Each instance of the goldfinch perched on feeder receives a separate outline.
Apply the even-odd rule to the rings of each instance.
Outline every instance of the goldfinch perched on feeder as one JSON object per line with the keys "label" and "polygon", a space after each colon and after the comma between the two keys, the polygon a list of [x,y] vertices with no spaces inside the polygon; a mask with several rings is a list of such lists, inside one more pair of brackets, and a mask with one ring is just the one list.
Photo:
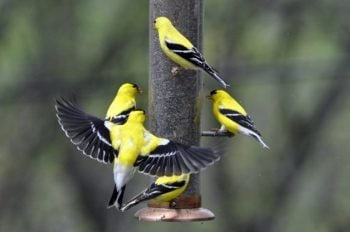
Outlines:
{"label": "goldfinch perched on feeder", "polygon": [[157,178],[155,182],[154,182],[146,189],[137,195],[125,204],[121,209],[123,212],[140,203],[144,201],[151,200],[156,203],[165,202],[169,202],[171,201],[183,193],[189,183],[190,175],[188,174],[177,175],[169,177],[165,176]]}
{"label": "goldfinch perched on feeder", "polygon": [[126,185],[133,176],[136,170],[154,176],[167,176],[180,175],[186,173],[194,173],[208,166],[216,161],[220,158],[218,152],[212,149],[193,146],[189,146],[174,142],[167,139],[156,137],[145,129],[143,125],[145,118],[145,112],[142,110],[135,110],[131,111],[126,121],[122,126],[109,121],[100,119],[90,115],[81,110],[76,104],[65,100],[57,101],[56,106],[58,120],[63,130],[73,143],[79,147],[85,154],[104,162],[110,162],[114,164],[114,177],[115,187],[108,206],[115,206],[120,209]]}
{"label": "goldfinch perched on feeder", "polygon": [[242,133],[246,135],[250,136],[254,138],[265,148],[269,148],[264,142],[260,133],[255,127],[255,123],[249,116],[241,105],[232,97],[224,90],[213,90],[207,97],[213,101],[212,109],[215,117],[221,124],[221,127],[218,132],[225,132],[227,131],[233,134]]}
{"label": "goldfinch perched on feeder", "polygon": [[183,35],[176,29],[168,18],[164,17],[159,17],[155,19],[154,24],[155,29],[158,31],[160,46],[164,53],[174,62],[182,67],[186,69],[194,69],[198,67],[202,69],[215,79],[217,81],[221,83],[224,88],[226,88],[229,86],[218,74],[205,60],[204,58],[197,48]]}

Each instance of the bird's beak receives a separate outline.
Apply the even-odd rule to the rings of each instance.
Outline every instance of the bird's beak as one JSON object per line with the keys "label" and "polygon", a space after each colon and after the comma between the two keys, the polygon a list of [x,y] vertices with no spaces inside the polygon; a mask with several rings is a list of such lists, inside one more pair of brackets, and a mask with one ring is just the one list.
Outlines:
{"label": "bird's beak", "polygon": [[210,100],[212,100],[212,96],[211,95],[207,95],[206,98]]}
{"label": "bird's beak", "polygon": [[139,94],[140,92],[140,94],[144,91],[142,89],[138,87],[137,90]]}

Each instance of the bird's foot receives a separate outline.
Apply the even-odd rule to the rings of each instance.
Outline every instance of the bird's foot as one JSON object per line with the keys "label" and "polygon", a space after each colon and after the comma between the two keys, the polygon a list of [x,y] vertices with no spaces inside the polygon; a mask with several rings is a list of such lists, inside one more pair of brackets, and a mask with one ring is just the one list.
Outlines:
{"label": "bird's foot", "polygon": [[211,128],[210,131],[214,132],[214,136],[223,136],[232,137],[236,134],[234,134],[226,130],[222,130],[218,128]]}

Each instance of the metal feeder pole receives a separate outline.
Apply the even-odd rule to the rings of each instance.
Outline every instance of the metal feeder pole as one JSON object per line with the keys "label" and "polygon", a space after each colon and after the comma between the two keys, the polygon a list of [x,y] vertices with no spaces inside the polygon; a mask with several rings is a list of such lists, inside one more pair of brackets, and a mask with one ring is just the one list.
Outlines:
{"label": "metal feeder pole", "polygon": [[[150,57],[149,90],[149,127],[151,131],[157,135],[186,144],[198,145],[200,138],[200,108],[202,100],[199,95],[202,85],[199,71],[187,70],[180,68],[178,72],[172,72],[173,68],[178,66],[167,57],[160,49],[157,31],[153,29],[154,19],[160,16],[167,16],[173,23],[185,36],[189,38],[198,49],[201,49],[203,6],[203,0],[150,0],[150,42],[149,53]],[[215,216],[210,210],[201,208],[201,201],[199,181],[199,174],[192,174],[187,190],[181,196],[169,203],[161,204],[148,203],[148,207],[138,210],[135,215],[139,220],[156,221],[193,221],[212,220]]]}

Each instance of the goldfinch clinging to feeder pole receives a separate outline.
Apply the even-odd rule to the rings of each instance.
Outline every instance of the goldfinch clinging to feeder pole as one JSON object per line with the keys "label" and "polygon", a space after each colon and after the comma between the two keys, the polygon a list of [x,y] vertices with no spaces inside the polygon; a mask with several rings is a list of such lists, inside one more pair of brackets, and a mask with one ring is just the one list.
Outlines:
{"label": "goldfinch clinging to feeder pole", "polygon": [[182,67],[186,69],[190,69],[201,68],[217,81],[225,88],[229,86],[219,75],[206,61],[202,55],[196,47],[183,35],[176,29],[168,18],[162,16],[155,19],[154,22],[154,27],[158,32],[160,46],[163,52],[174,62]]}

